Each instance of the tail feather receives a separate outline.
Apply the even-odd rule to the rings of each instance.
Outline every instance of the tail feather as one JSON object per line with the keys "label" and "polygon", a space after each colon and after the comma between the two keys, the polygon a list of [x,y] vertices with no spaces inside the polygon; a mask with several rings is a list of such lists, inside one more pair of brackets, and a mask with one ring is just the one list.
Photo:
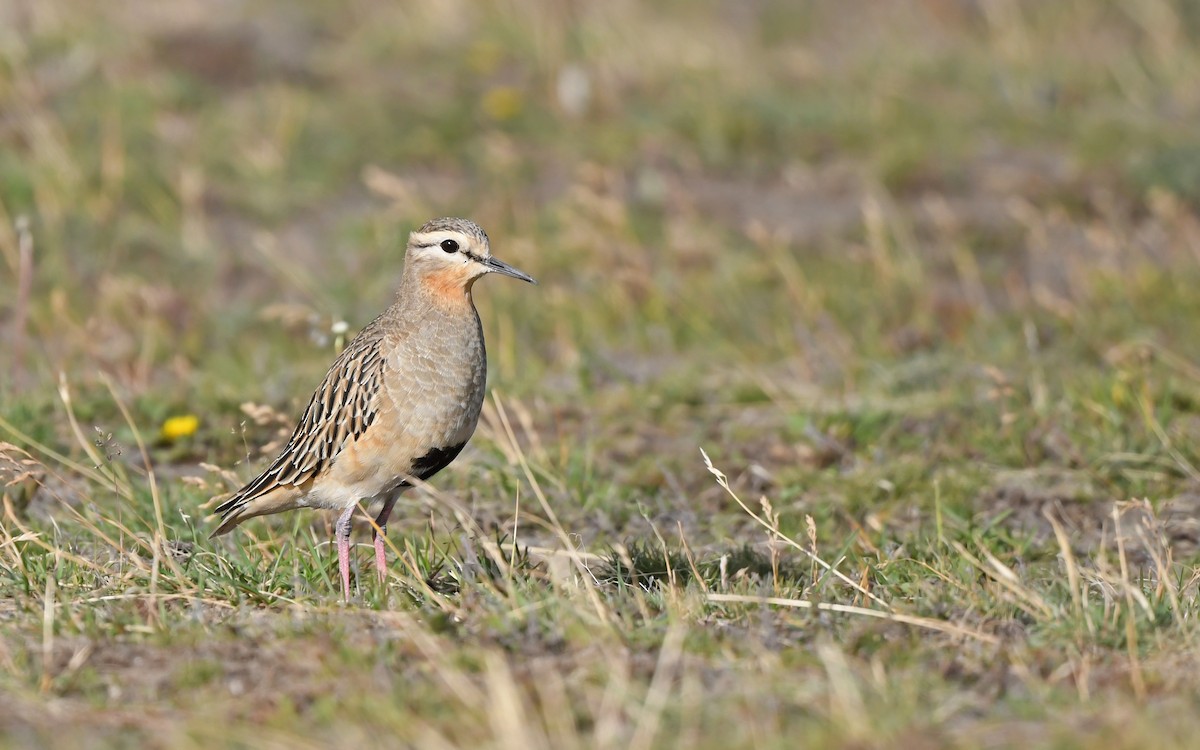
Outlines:
{"label": "tail feather", "polygon": [[214,511],[221,516],[221,521],[217,528],[208,537],[213,538],[227,533],[242,522],[254,517],[281,512],[298,507],[295,502],[302,493],[298,487],[278,487],[262,495],[250,497],[237,494],[220,504]]}
{"label": "tail feather", "polygon": [[237,511],[234,511],[222,516],[221,521],[217,528],[210,533],[209,538],[210,539],[226,534],[243,521],[244,517]]}

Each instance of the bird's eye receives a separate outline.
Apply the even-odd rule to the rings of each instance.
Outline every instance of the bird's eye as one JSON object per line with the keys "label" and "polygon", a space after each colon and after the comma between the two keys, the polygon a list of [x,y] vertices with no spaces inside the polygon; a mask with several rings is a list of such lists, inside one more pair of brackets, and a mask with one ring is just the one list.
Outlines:
{"label": "bird's eye", "polygon": [[441,241],[440,245],[441,249],[447,253],[453,253],[459,251],[459,245],[455,240],[449,239]]}

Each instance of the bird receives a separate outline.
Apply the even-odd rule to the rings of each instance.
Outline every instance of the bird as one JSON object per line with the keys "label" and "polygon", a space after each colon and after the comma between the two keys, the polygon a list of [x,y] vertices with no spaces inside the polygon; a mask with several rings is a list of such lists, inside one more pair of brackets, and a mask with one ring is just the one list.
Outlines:
{"label": "bird", "polygon": [[288,442],[264,471],[215,508],[221,522],[209,537],[221,536],[249,518],[301,508],[315,508],[341,511],[334,526],[343,596],[350,600],[349,549],[352,516],[359,502],[382,502],[373,533],[376,568],[381,582],[387,575],[383,538],[391,512],[401,494],[417,480],[428,480],[457,458],[477,427],[485,395],[486,353],[481,322],[472,297],[473,284],[485,274],[496,273],[537,284],[531,276],[492,256],[488,236],[475,222],[460,218],[437,218],[409,234],[401,279],[394,303],[359,332],[339,354],[306,405]]}

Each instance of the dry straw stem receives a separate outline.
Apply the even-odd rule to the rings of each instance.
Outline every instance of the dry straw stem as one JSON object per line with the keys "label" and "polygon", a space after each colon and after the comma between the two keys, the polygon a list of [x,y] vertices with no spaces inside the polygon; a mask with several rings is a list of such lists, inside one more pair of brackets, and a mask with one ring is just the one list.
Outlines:
{"label": "dry straw stem", "polygon": [[823,640],[816,645],[816,653],[827,674],[832,713],[838,722],[852,738],[863,738],[869,730],[869,724],[860,719],[868,714],[863,698],[844,652],[833,643],[827,640]]}
{"label": "dry straw stem", "polygon": [[112,382],[107,375],[101,373],[101,379],[109,392],[131,431],[139,450],[147,477],[155,514],[156,530],[156,556],[158,549],[166,539],[166,534],[161,499],[156,478],[145,443],[127,407],[118,395]]}
{"label": "dry straw stem", "polygon": [[1191,623],[1182,610],[1177,585],[1173,583],[1171,570],[1172,564],[1172,551],[1156,528],[1151,528],[1151,520],[1154,519],[1153,508],[1147,498],[1134,503],[1134,507],[1142,507],[1147,512],[1147,520],[1136,526],[1135,530],[1143,548],[1154,562],[1157,575],[1156,595],[1166,594],[1176,621]]}
{"label": "dry straw stem", "polygon": [[[101,473],[98,469],[87,466],[71,459],[63,454],[36,440],[0,415],[0,428],[9,434],[12,439],[48,458],[62,464],[66,469],[98,484],[112,486],[116,480],[112,477]],[[82,437],[80,432],[76,438]],[[78,431],[78,424],[74,427]]]}
{"label": "dry straw stem", "polygon": [[[139,449],[148,482],[155,514],[155,537],[148,550],[152,556],[151,577],[151,594],[156,592],[160,564],[165,563],[177,578],[182,578],[182,572],[171,556],[163,554],[163,547],[166,537],[161,498],[158,488],[156,478],[145,443],[128,409],[117,393],[115,387],[107,375],[101,374],[101,378],[132,434]],[[103,460],[93,445],[84,436],[75,414],[65,373],[60,373],[59,392],[76,440],[96,465],[97,470],[110,463]],[[119,477],[115,469],[110,467],[108,477],[125,501],[134,502],[134,495],[132,486],[125,477]],[[125,529],[133,539],[139,538]],[[120,546],[110,542],[115,550]]]}
{"label": "dry straw stem", "polygon": [[16,272],[17,286],[12,318],[12,333],[10,353],[12,358],[12,367],[11,372],[15,374],[25,372],[25,354],[27,346],[27,329],[32,286],[34,246],[28,218],[20,215],[16,222],[16,230],[18,237],[18,256]]}
{"label": "dry straw stem", "polygon": [[324,290],[324,286],[317,281],[305,265],[293,262],[281,248],[278,238],[273,234],[266,231],[255,232],[252,242],[253,247],[266,262],[267,268],[282,282],[285,287],[289,286],[297,290],[313,304],[319,304],[324,310],[332,307]]}
{"label": "dry straw stem", "polygon": [[1043,514],[1052,527],[1068,577],[1068,585],[1071,593],[1074,610],[1077,616],[1084,614],[1083,592],[1081,588],[1081,579],[1074,555],[1071,549],[1069,539],[1061,523],[1049,507],[1043,509]]}
{"label": "dry straw stem", "polygon": [[60,558],[98,573],[103,574],[109,572],[106,568],[94,562],[65,551],[61,548],[51,544],[42,539],[42,534],[29,529],[13,516],[7,519],[21,532],[20,536],[7,539],[0,547],[2,549],[18,542],[27,541]]}
{"label": "dry straw stem", "polygon": [[[605,562],[604,557],[575,548],[568,535],[554,515],[545,496],[524,459],[509,423],[505,421],[506,430],[503,434],[508,442],[501,447],[512,457],[520,462],[536,496],[550,520],[538,519],[543,527],[551,531],[563,542],[564,548],[528,547],[523,550],[545,558],[566,558],[579,572],[583,590],[601,622],[611,627],[613,617],[595,589],[595,577],[587,565]],[[450,511],[456,520],[482,548],[507,579],[513,579],[511,563],[518,551],[517,542],[498,544],[478,525],[469,509],[465,508],[459,500],[422,480],[411,478],[411,483],[431,500],[436,508]],[[412,578],[431,601],[448,613],[456,613],[456,607],[452,600],[433,591],[424,580],[409,555],[404,554],[390,538],[385,537],[385,543],[408,568]],[[372,517],[364,512],[364,516],[377,534],[379,529]],[[493,588],[493,593],[499,594],[490,583],[480,580],[480,584]],[[497,399],[497,410],[503,414],[503,408]]]}
{"label": "dry straw stem", "polygon": [[636,729],[627,747],[631,750],[648,750],[652,747],[660,725],[662,716],[670,696],[672,682],[682,656],[685,631],[683,627],[676,625],[669,629],[660,648],[658,661],[646,695]]}
{"label": "dry straw stem", "polygon": [[[72,505],[60,499],[61,509],[88,532],[125,557],[135,567],[143,571],[149,570],[141,558],[125,548]],[[6,504],[5,514],[9,523],[24,533],[20,540],[30,541],[47,550],[64,556],[74,562],[95,571],[101,572],[105,569],[91,561],[74,556],[48,544],[40,539],[41,534],[28,529]],[[135,541],[152,556],[153,552],[151,544],[140,538],[129,528],[112,517],[104,520]],[[35,441],[26,441],[30,446],[53,457],[60,457],[57,453],[51,451]],[[0,426],[8,430],[19,439],[22,433],[11,428],[10,424],[0,418]],[[108,485],[97,475],[92,479],[99,484]],[[73,462],[62,459],[70,469],[74,466]],[[57,472],[53,472],[54,476],[62,478]]]}
{"label": "dry straw stem", "polygon": [[[433,590],[421,573],[410,549],[401,550],[390,537],[383,535],[384,544],[391,550],[393,555],[406,567],[409,573],[409,583],[418,587],[425,598],[447,614],[457,615],[457,608],[449,599]],[[467,528],[471,528],[474,534],[477,530],[469,516],[460,511],[457,503],[446,503],[454,509],[455,514]],[[374,518],[359,504],[359,511],[371,526],[375,534],[382,535],[382,530]],[[414,478],[413,485],[431,491],[431,487]],[[503,565],[502,558],[496,560]],[[330,541],[323,545],[331,545]]]}
{"label": "dry straw stem", "polygon": [[[492,397],[497,417],[503,429],[503,434],[507,440],[508,452],[516,458],[552,530],[566,550],[574,550],[575,546],[561,524],[534,474],[516,437],[499,392],[493,390]],[[606,626],[613,627],[614,622],[612,614],[602,601],[594,586],[588,585],[584,588],[597,615]],[[584,565],[576,561],[579,570],[584,576],[585,581],[591,581],[591,574]]]}
{"label": "dry straw stem", "polygon": [[989,644],[999,644],[1000,639],[996,636],[949,622],[937,619],[876,610],[856,606],[777,597],[767,597],[733,594],[710,593],[706,595],[708,601],[716,603],[736,603],[766,605],[840,613],[881,619],[972,639]]}
{"label": "dry straw stem", "polygon": [[[886,612],[856,606],[777,597],[764,597],[730,594],[708,593],[705,597],[712,602],[726,602],[753,603],[852,614],[883,619],[973,639],[992,644],[1000,643],[995,636],[942,620],[902,614],[890,611]],[[779,531],[777,524],[769,522],[752,511],[730,488],[725,474],[714,467],[706,452],[701,449],[707,468],[716,478],[721,487],[739,504],[743,510],[771,532],[775,536],[801,552],[861,593],[891,610],[890,605],[827,564],[814,553]],[[997,570],[1006,571],[1008,579],[1016,579],[1015,574],[992,557]]]}
{"label": "dry straw stem", "polygon": [[134,497],[132,488],[124,476],[119,476],[112,465],[102,457],[85,435],[76,417],[65,371],[60,373],[58,392],[65,409],[72,432],[78,444],[93,464],[93,471],[87,472],[88,476],[98,474],[102,479],[100,483],[110,485],[123,499],[132,502]]}
{"label": "dry straw stem", "polygon": [[407,613],[395,611],[384,611],[377,614],[381,622],[385,622],[396,630],[397,634],[420,651],[422,656],[434,667],[434,673],[454,696],[462,706],[478,710],[487,704],[486,695],[462,669],[447,665],[447,661],[453,661],[449,655],[457,653],[454,649],[448,649],[444,640],[433,634],[417,620]]}
{"label": "dry straw stem", "polygon": [[1113,365],[1119,365],[1129,358],[1140,359],[1147,354],[1152,353],[1155,358],[1181,374],[1189,380],[1200,382],[1200,366],[1195,365],[1185,357],[1169,349],[1162,344],[1147,338],[1137,338],[1111,347],[1105,352],[1104,357],[1107,362]]}
{"label": "dry straw stem", "polygon": [[[481,546],[488,556],[504,574],[506,578],[511,579],[511,568],[503,546],[496,544],[476,522],[471,514],[457,499],[442,492],[426,482],[412,476],[409,480],[413,486],[423,491],[441,508],[450,510],[459,524],[469,533],[473,541]],[[391,538],[384,536],[384,543],[405,566],[410,574],[409,584],[414,582],[428,600],[434,603],[447,614],[458,614],[458,608],[452,599],[436,592],[429,585],[421,573],[410,548],[401,550]],[[360,506],[360,512],[377,535],[382,530],[373,517]],[[499,593],[493,584],[480,580],[479,584],[490,588],[495,595]],[[515,547],[509,554],[515,556]]]}
{"label": "dry straw stem", "polygon": [[1021,583],[1019,576],[1010,568],[1005,565],[987,550],[982,548],[982,552],[988,561],[987,565],[981,561],[959,542],[955,541],[951,545],[960,555],[986,576],[1000,585],[1002,589],[1011,594],[1015,604],[1033,618],[1053,618],[1059,614],[1055,608],[1046,603],[1042,597]]}
{"label": "dry straw stem", "polygon": [[1154,408],[1148,393],[1144,392],[1138,400],[1145,422],[1167,452],[1185,474],[1194,481],[1200,480],[1200,472],[1174,445],[1154,413]]}
{"label": "dry straw stem", "polygon": [[726,475],[714,466],[706,452],[701,447],[700,451],[709,472],[713,474],[719,484],[735,501],[745,512],[777,538],[800,552],[866,597],[889,609],[893,608],[890,604],[834,568],[802,545],[781,532],[776,525],[771,523],[750,509],[730,487]]}
{"label": "dry straw stem", "polygon": [[496,652],[488,652],[485,657],[485,673],[489,699],[487,703],[487,715],[495,736],[502,746],[515,748],[548,749],[550,745],[547,739],[536,724],[530,721],[525,702],[512,672],[504,658]]}
{"label": "dry straw stem", "polygon": [[[1121,511],[1115,503],[1111,513],[1114,522],[1121,576],[1124,585],[1126,609],[1125,631],[1131,682],[1135,695],[1140,702],[1146,699],[1146,687],[1138,654],[1138,647],[1136,621],[1136,614],[1134,606],[1134,587],[1129,584],[1129,570],[1123,536],[1121,532]],[[1139,601],[1150,615],[1149,604],[1142,595]],[[1139,596],[1143,592],[1138,591]]]}

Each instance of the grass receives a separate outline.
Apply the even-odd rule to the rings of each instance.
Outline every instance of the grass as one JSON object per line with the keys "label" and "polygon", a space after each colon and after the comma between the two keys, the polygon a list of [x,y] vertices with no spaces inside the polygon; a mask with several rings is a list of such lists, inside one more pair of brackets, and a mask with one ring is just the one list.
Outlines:
{"label": "grass", "polygon": [[[1199,154],[1200,20],[1188,2],[808,4],[636,3],[242,4],[215,14],[207,4],[138,5],[52,0],[0,10],[0,487],[0,746],[797,747],[1189,747],[1197,730],[1196,614],[1200,531]],[[434,215],[471,215],[490,231],[496,254],[540,279],[535,289],[490,278],[476,289],[489,345],[491,393],[479,431],[460,460],[410,497],[391,525],[392,576],[377,583],[365,544],[356,551],[354,602],[340,603],[329,519],[315,513],[261,519],[213,542],[206,509],[265,462],[339,346],[338,322],[355,331],[387,303],[400,272],[405,233]]]}

